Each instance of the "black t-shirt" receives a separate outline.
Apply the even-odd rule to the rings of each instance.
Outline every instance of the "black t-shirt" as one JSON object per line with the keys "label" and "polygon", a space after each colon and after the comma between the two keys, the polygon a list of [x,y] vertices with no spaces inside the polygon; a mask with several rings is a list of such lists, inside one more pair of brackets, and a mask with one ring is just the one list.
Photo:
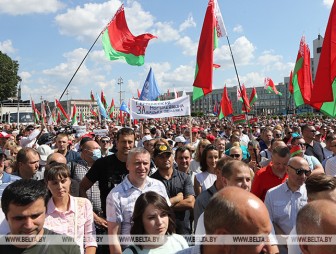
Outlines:
{"label": "black t-shirt", "polygon": [[[167,192],[169,198],[176,196],[178,193],[182,192],[184,197],[186,197],[190,195],[195,195],[194,190],[190,176],[183,172],[173,169],[173,173],[171,178],[168,180],[161,176],[158,169],[151,177],[160,181],[165,185]],[[184,219],[185,211],[177,211],[179,212],[175,212],[176,218],[177,219],[183,220]]]}
{"label": "black t-shirt", "polygon": [[319,142],[313,141],[313,146],[306,144],[306,149],[305,154],[308,155],[314,156],[322,163],[325,158],[323,148]]}
{"label": "black t-shirt", "polygon": [[[58,234],[45,228],[44,227],[44,231],[43,236],[48,235],[47,241],[49,240],[46,245],[39,244],[28,248],[19,248],[9,243],[8,245],[0,245],[0,253],[17,254],[51,254],[80,254],[80,247],[74,243],[75,244],[69,244],[59,245],[52,245],[51,241],[52,239],[52,235],[60,235]],[[5,236],[0,239],[1,242],[5,242],[5,237],[7,236]]]}
{"label": "black t-shirt", "polygon": [[107,196],[111,190],[115,187],[115,185],[119,184],[128,173],[126,166],[126,162],[122,162],[117,158],[116,154],[112,154],[103,158],[101,158],[94,162],[94,163],[90,169],[87,173],[86,176],[92,183],[99,182],[99,186],[101,199],[101,203],[103,212],[106,213],[106,200]]}

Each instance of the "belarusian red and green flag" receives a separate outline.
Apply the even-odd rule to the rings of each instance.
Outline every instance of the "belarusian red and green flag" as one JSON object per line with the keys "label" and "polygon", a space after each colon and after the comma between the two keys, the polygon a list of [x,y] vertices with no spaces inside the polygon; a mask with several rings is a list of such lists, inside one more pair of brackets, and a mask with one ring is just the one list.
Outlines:
{"label": "belarusian red and green flag", "polygon": [[61,112],[64,117],[68,120],[69,120],[69,117],[59,101],[56,99],[55,98],[55,103],[57,107]]}
{"label": "belarusian red and green flag", "polygon": [[193,85],[193,101],[211,92],[212,92],[213,72],[214,63],[213,62],[213,52],[218,46],[218,37],[222,37],[226,35],[226,31],[224,23],[218,4],[217,0],[209,0],[208,6],[206,12],[198,46],[196,63],[195,74],[195,79]]}
{"label": "belarusian red and green flag", "polygon": [[140,66],[144,64],[145,51],[149,41],[150,40],[157,37],[152,35],[148,33],[135,36],[131,33],[129,29],[125,18],[124,5],[121,5],[113,18],[103,32],[102,40],[103,44],[104,51],[106,56],[109,60],[116,60],[120,59],[125,60],[128,64]]}
{"label": "belarusian red and green flag", "polygon": [[91,89],[90,97],[92,102],[96,101],[95,100],[94,95]]}
{"label": "belarusian red and green flag", "polygon": [[228,96],[227,87],[225,86],[224,88],[222,97],[220,105],[220,112],[218,116],[220,120],[221,119],[230,115],[233,113],[232,103]]}
{"label": "belarusian red and green flag", "polygon": [[323,43],[320,57],[313,88],[310,103],[310,105],[324,113],[332,117],[336,117],[336,50],[336,6],[334,2],[331,10],[327,26]]}
{"label": "belarusian red and green flag", "polygon": [[77,121],[78,115],[76,104],[75,103],[73,107],[72,116],[71,125],[78,125],[78,119]]}
{"label": "belarusian red and green flag", "polygon": [[109,108],[108,107],[108,106],[104,93],[102,89],[101,94],[101,101],[105,109]]}
{"label": "belarusian red and green flag", "polygon": [[282,96],[282,93],[278,91],[272,79],[268,77],[266,79],[265,77],[264,84],[264,89],[268,91],[269,93],[273,93],[278,95],[281,96]]}
{"label": "belarusian red and green flag", "polygon": [[254,86],[253,89],[252,89],[249,101],[250,106],[252,106],[258,98],[256,89]]}
{"label": "belarusian red and green flag", "polygon": [[236,115],[232,116],[232,122],[235,124],[245,123],[246,121],[246,115],[244,114],[238,114],[240,115]]}
{"label": "belarusian red and green flag", "polygon": [[113,97],[111,103],[108,114],[110,117],[111,120],[113,118],[113,114],[115,109],[115,105]]}
{"label": "belarusian red and green flag", "polygon": [[84,112],[81,112],[80,117],[80,122],[83,123],[84,123],[86,119],[85,118]]}
{"label": "belarusian red and green flag", "polygon": [[32,110],[34,115],[34,121],[36,124],[39,123],[40,119],[39,116],[40,114],[38,110],[35,105],[34,101],[31,99],[32,106]]}
{"label": "belarusian red and green flag", "polygon": [[298,107],[305,104],[309,104],[311,98],[311,94],[313,85],[310,63],[310,51],[303,35],[300,42],[300,46],[297,57],[292,78],[292,83],[293,95],[296,107]]}

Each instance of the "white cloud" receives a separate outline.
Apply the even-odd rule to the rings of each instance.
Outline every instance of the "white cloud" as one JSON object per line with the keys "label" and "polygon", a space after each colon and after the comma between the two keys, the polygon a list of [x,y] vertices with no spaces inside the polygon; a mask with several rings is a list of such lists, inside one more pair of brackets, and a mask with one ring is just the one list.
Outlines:
{"label": "white cloud", "polygon": [[190,13],[187,19],[179,26],[179,30],[180,32],[187,29],[187,28],[192,27],[196,27],[196,24],[191,13]]}
{"label": "white cloud", "polygon": [[267,72],[272,70],[283,71],[288,71],[291,67],[294,64],[290,63],[287,63],[283,62],[283,57],[280,55],[278,55],[272,54],[272,51],[264,51],[261,56],[258,57],[258,63],[263,66],[265,72],[266,71]]}
{"label": "white cloud", "polygon": [[328,7],[331,8],[332,4],[333,4],[334,0],[323,0],[323,4]]}
{"label": "white cloud", "polygon": [[165,22],[157,22],[154,26],[154,30],[152,33],[158,37],[158,39],[165,42],[178,40],[180,37],[179,32],[171,26],[171,23]]}
{"label": "white cloud", "polygon": [[11,40],[6,40],[2,42],[0,42],[0,51],[1,51],[6,54],[10,54],[15,52],[17,50],[13,47],[12,42]]}
{"label": "white cloud", "polygon": [[[62,14],[56,16],[55,20],[59,28],[61,34],[71,36],[75,36],[78,40],[91,39],[95,39],[113,17],[117,10],[121,5],[121,1],[117,0],[111,0],[101,4],[93,3],[84,4],[83,8],[79,6],[73,9],[68,9],[66,13]],[[141,34],[147,32],[152,25],[154,18],[150,13],[143,10],[140,4],[133,1],[131,6],[125,8],[125,15],[130,31],[135,35]]]}
{"label": "white cloud", "polygon": [[234,27],[233,30],[235,33],[242,33],[243,31],[243,27],[240,25],[238,25]]}
{"label": "white cloud", "polygon": [[[235,61],[236,65],[248,65],[254,57],[255,46],[244,36],[242,36],[237,39],[232,45],[231,43],[231,47]],[[224,45],[219,48],[215,50],[215,62],[221,64],[225,66],[232,66],[232,60],[230,51],[228,45]]]}
{"label": "white cloud", "polygon": [[181,52],[185,55],[191,56],[195,56],[197,52],[198,44],[192,41],[190,37],[186,36],[184,36],[178,39],[177,44],[181,46],[183,51]]}
{"label": "white cloud", "polygon": [[55,0],[23,0],[25,1],[19,0],[1,0],[0,3],[0,13],[5,13],[11,15],[22,15],[36,13],[42,14],[47,13],[54,13],[60,9],[64,7],[64,5],[61,1]]}

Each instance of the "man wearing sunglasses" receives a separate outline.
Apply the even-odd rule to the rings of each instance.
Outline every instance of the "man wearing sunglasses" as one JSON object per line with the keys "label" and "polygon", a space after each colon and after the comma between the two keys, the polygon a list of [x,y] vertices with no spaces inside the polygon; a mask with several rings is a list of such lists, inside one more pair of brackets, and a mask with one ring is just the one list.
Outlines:
{"label": "man wearing sunglasses", "polygon": [[322,164],[322,162],[325,158],[323,148],[320,143],[317,142],[313,139],[315,138],[316,130],[314,126],[306,124],[307,125],[302,126],[302,134],[305,141],[306,147],[306,149],[305,154],[315,156]]}
{"label": "man wearing sunglasses", "polygon": [[269,212],[271,220],[273,224],[275,231],[276,235],[288,235],[294,226],[296,222],[297,213],[307,202],[307,193],[305,185],[306,178],[312,173],[307,162],[304,158],[300,157],[293,157],[289,160],[286,171],[287,169],[288,178],[285,182],[269,190],[266,194],[265,200],[265,204]]}

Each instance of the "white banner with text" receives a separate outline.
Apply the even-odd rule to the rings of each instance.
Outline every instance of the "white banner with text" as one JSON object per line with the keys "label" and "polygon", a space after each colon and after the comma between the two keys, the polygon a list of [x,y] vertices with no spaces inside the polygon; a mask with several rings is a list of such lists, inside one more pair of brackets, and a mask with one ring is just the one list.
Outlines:
{"label": "white banner with text", "polygon": [[143,101],[131,99],[130,104],[130,109],[131,119],[141,119],[156,118],[160,118],[180,116],[189,116],[191,111],[190,106],[190,101],[189,96],[184,96],[179,98],[170,100],[160,101]]}

